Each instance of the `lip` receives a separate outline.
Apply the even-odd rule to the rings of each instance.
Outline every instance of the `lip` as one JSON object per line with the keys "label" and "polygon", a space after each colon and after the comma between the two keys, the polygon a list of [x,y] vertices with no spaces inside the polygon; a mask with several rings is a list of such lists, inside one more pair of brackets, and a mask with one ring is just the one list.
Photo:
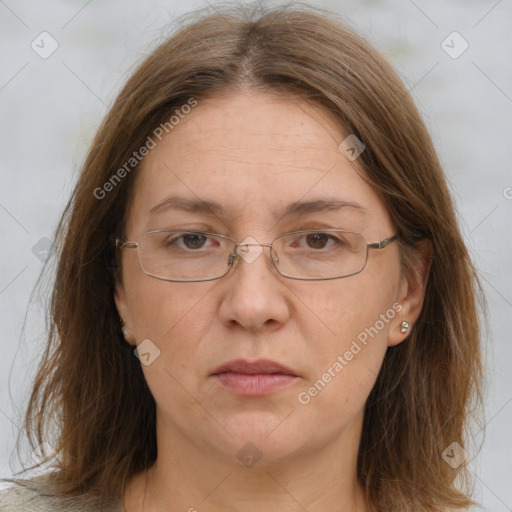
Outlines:
{"label": "lip", "polygon": [[288,386],[295,381],[298,377],[294,371],[287,367],[274,361],[261,359],[252,362],[241,359],[237,359],[224,364],[215,370],[212,374],[219,384],[229,391],[240,396],[261,396],[269,394]]}
{"label": "lip", "polygon": [[296,376],[295,372],[289,368],[281,364],[271,360],[261,359],[252,362],[242,359],[236,359],[238,360],[233,360],[226,363],[217,368],[213,373],[215,375],[228,372],[249,375],[276,374],[281,374],[285,375]]}

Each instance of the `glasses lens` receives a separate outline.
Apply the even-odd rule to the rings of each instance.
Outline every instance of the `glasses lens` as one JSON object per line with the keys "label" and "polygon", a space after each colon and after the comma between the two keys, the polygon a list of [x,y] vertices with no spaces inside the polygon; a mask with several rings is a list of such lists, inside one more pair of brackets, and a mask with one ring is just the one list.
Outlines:
{"label": "glasses lens", "polygon": [[274,259],[278,270],[285,276],[302,279],[325,279],[348,276],[360,272],[365,267],[367,256],[367,242],[361,234],[342,230],[329,229],[322,231],[301,231],[284,235],[275,240],[273,247],[277,255]]}
{"label": "glasses lens", "polygon": [[224,275],[229,269],[228,260],[234,249],[234,243],[227,238],[217,235],[201,232],[170,230],[172,231],[155,231],[144,234],[140,239],[138,247],[139,259],[142,270],[150,276],[166,280],[202,280],[218,278]]}

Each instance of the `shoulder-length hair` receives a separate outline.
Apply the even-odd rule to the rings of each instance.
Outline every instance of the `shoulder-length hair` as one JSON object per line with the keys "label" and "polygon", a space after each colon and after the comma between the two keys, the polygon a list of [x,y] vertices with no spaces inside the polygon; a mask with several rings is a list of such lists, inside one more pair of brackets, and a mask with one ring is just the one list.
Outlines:
{"label": "shoulder-length hair", "polygon": [[[482,374],[479,317],[480,285],[457,224],[451,196],[432,141],[408,92],[386,59],[328,11],[296,3],[276,8],[233,7],[195,12],[179,31],[153,51],[138,67],[118,96],[95,137],[70,200],[56,232],[57,268],[50,305],[48,340],[28,404],[24,427],[33,448],[47,441],[59,455],[54,481],[60,494],[92,493],[121,495],[129,477],[151,466],[156,459],[155,404],[131,345],[125,343],[114,301],[115,272],[111,268],[116,258],[111,236],[123,232],[125,214],[138,164],[133,158],[161,125],[172,131],[170,117],[205,97],[246,88],[298,97],[334,114],[346,132],[356,135],[367,147],[360,157],[367,181],[380,193],[397,228],[404,272],[411,274],[415,247],[423,240],[430,240],[433,253],[423,309],[406,342],[388,348],[378,379],[367,401],[356,471],[368,501],[377,509],[389,511],[458,509],[474,503],[467,488],[470,475],[465,463],[456,470],[443,460],[443,452],[454,442],[467,447],[469,418],[482,408]],[[51,437],[51,422],[58,426],[58,433]]]}

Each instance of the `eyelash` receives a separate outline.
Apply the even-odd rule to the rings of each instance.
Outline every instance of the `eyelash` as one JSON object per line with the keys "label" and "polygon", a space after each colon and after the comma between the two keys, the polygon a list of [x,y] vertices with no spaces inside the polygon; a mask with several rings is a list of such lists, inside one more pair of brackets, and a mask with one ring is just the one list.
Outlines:
{"label": "eyelash", "polygon": [[[196,231],[184,232],[181,234],[172,236],[165,240],[164,244],[167,248],[174,244],[186,251],[194,252],[194,250],[186,246],[186,237],[190,237],[197,236],[206,238],[206,243],[209,239],[211,243],[210,235],[206,233]],[[309,235],[325,235],[327,240],[325,247],[318,248],[318,250],[326,250],[333,249],[335,245],[340,246],[346,245],[342,237],[330,234],[331,233],[320,231],[312,231]],[[301,242],[304,241],[308,244],[307,235],[301,235],[295,240],[299,242],[299,248],[306,249],[309,247],[302,246]],[[202,245],[196,249],[200,250],[209,248]],[[180,245],[185,243],[185,247]],[[308,248],[313,249],[313,246]]]}

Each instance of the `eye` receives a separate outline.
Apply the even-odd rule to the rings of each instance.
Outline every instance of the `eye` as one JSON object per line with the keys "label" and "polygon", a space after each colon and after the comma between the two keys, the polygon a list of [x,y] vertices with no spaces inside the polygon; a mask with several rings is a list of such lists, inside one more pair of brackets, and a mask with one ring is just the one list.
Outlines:
{"label": "eye", "polygon": [[[165,238],[160,238],[160,246],[169,251],[185,250],[194,251],[205,248],[210,240],[210,245],[214,242],[213,237],[200,232],[182,232],[178,235],[168,236],[164,233],[161,234],[165,236]],[[155,242],[156,244],[158,238],[160,234],[156,234]]]}
{"label": "eye", "polygon": [[204,235],[196,233],[190,233],[192,234],[187,234],[180,236],[184,244],[188,249],[197,249],[202,248],[207,239],[208,238]]}
{"label": "eye", "polygon": [[321,249],[325,248],[331,237],[324,233],[311,233],[306,235],[306,239],[308,247],[315,249]]}

